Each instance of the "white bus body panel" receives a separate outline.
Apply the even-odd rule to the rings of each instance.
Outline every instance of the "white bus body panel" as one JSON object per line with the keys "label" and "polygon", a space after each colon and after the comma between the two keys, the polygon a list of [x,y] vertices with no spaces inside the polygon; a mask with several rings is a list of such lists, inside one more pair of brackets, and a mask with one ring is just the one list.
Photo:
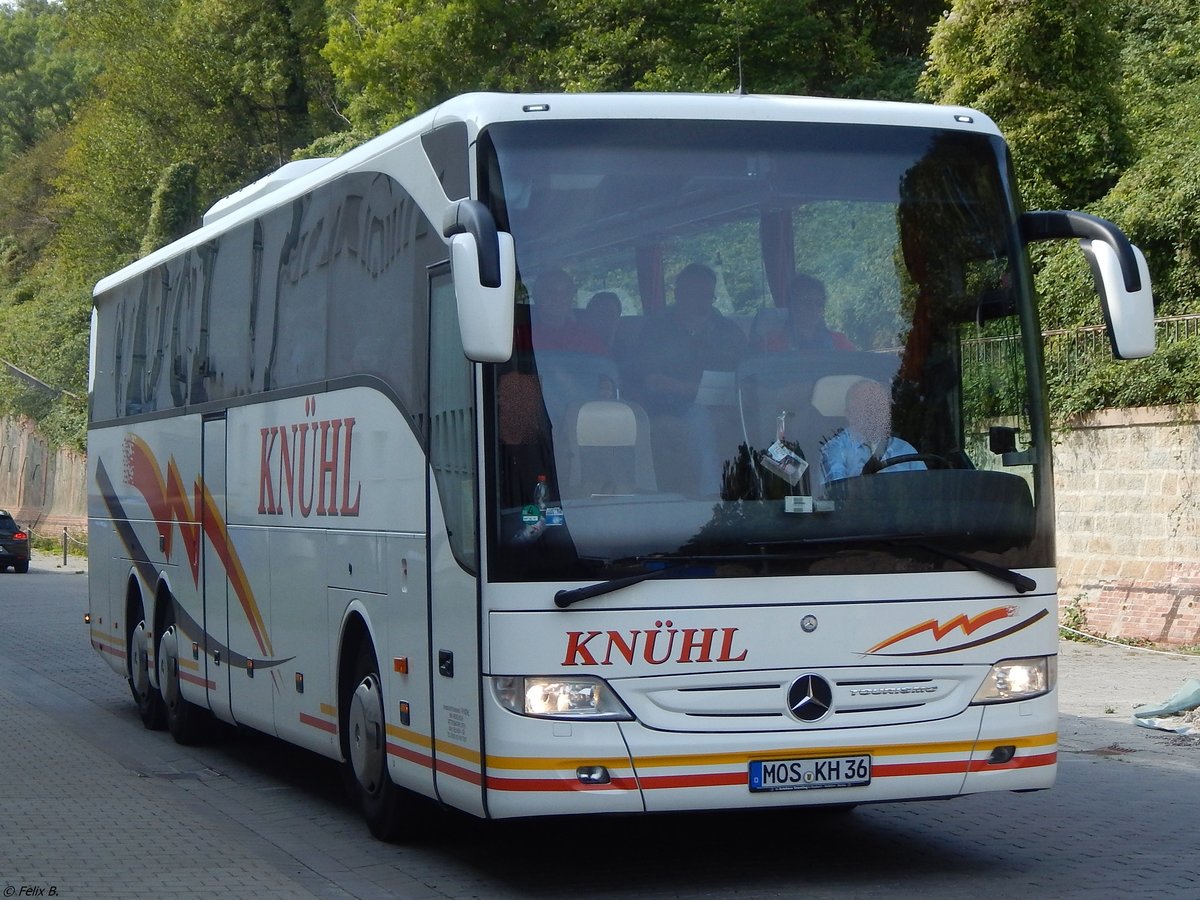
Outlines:
{"label": "white bus body panel", "polygon": [[[139,591],[147,623],[155,622],[155,595],[160,581],[170,584],[187,615],[202,616],[198,584],[199,565],[198,548],[199,521],[193,502],[192,481],[201,471],[201,436],[199,416],[139,424],[136,428],[95,430],[89,433],[89,534],[96,533],[92,570],[108,573],[101,586],[91,578],[92,625],[91,638],[98,651],[123,675],[126,670],[127,591],[131,580]],[[181,448],[172,466],[155,462],[152,447],[160,443]],[[156,640],[150,640],[149,655],[151,684],[158,685],[154,658]],[[157,520],[149,499],[153,499],[162,518]]]}
{"label": "white bus body panel", "polygon": [[[96,548],[110,556],[107,598],[93,596],[93,611],[109,609],[104,621],[92,622],[92,640],[117,671],[125,673],[124,599],[128,573],[135,572],[149,615],[158,580],[168,581],[180,609],[182,695],[229,721],[245,724],[335,758],[339,757],[336,663],[342,626],[349,608],[358,608],[382,647],[407,655],[409,670],[403,696],[411,703],[414,727],[429,735],[424,455],[406,421],[389,400],[365,386],[232,408],[224,419],[203,423],[196,414],[91,431],[92,519],[101,537]],[[391,656],[379,660],[391,717],[398,703]],[[419,766],[405,781],[433,783],[427,766]],[[227,485],[216,477],[216,460],[227,466]],[[201,508],[213,514],[201,530]]]}
{"label": "white bus body panel", "polygon": [[[185,638],[179,646],[182,694],[193,702],[209,707],[214,714],[226,721],[233,721],[232,696],[234,691],[245,692],[248,687],[240,680],[235,681],[229,653],[225,653],[225,666],[219,665],[219,658],[210,653],[206,641],[221,647],[247,646],[245,641],[231,641],[231,629],[237,629],[237,624],[231,623],[228,607],[230,591],[223,558],[227,549],[203,536],[214,529],[203,527],[227,520],[227,422],[221,418],[202,421],[203,442],[201,483],[207,500],[199,505],[198,514],[201,520],[201,567],[199,583],[203,598],[200,622],[203,635],[190,635],[191,641],[198,642],[203,652],[189,653],[188,629],[181,626]],[[269,733],[274,731],[268,713],[271,698],[267,695],[268,710],[246,723],[257,724]],[[243,541],[238,554],[254,570],[256,562],[254,548]],[[238,705],[253,711],[253,707],[244,702]],[[267,679],[259,679],[259,692]],[[198,694],[196,687],[203,687],[204,693]],[[194,679],[202,679],[202,686]]]}
{"label": "white bus body panel", "polygon": [[484,726],[480,712],[480,647],[478,588],[476,579],[465,573],[455,560],[445,538],[446,531],[441,505],[434,494],[430,504],[430,531],[438,537],[431,541],[431,629],[433,721],[433,763],[436,769],[439,799],[452,806],[478,815],[486,815],[481,776]]}
{"label": "white bus body panel", "polygon": [[[1054,692],[1030,701],[986,706],[969,705],[993,663],[1006,658],[1056,654],[1055,594],[1010,595],[975,573],[920,578],[925,591],[965,587],[976,599],[897,597],[896,577],[822,578],[670,583],[655,580],[591,601],[589,608],[535,612],[494,612],[489,615],[489,675],[601,676],[624,702],[636,721],[619,722],[555,721],[515,715],[487,693],[487,777],[489,814],[497,817],[629,809],[672,810],[869,802],[955,795],[981,790],[1045,788],[1054,783],[1058,700]],[[749,762],[865,755],[873,759],[870,785],[751,794],[748,785]],[[803,674],[818,674],[833,686],[832,713],[811,724],[788,713],[788,688]],[[855,602],[809,599],[825,582],[863,596]],[[607,766],[613,779],[607,785],[580,785],[579,766]],[[695,598],[717,586],[746,605],[698,606]],[[994,747],[1014,746],[1014,757],[1003,765],[987,762]],[[1053,584],[1052,571],[1037,570],[1038,583]]]}

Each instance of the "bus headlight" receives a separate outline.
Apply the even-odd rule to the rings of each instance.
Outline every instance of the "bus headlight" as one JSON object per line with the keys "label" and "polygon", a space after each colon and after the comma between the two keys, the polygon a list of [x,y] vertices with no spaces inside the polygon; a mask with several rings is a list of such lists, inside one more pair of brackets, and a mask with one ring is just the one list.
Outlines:
{"label": "bus headlight", "polygon": [[518,714],[548,718],[631,720],[632,716],[604,681],[598,678],[586,676],[567,678],[543,676],[497,676],[492,679],[494,693],[501,705]]}
{"label": "bus headlight", "polygon": [[974,704],[998,703],[1029,699],[1043,695],[1054,689],[1057,679],[1057,656],[1005,660],[994,664],[972,700]]}

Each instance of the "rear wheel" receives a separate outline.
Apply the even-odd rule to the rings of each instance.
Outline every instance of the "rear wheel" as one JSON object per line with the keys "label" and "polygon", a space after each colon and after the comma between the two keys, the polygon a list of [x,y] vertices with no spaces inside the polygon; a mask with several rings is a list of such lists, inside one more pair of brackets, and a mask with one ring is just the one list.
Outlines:
{"label": "rear wheel", "polygon": [[379,668],[369,644],[359,648],[350,681],[343,687],[343,751],[346,759],[347,777],[372,834],[383,841],[410,840],[418,835],[427,822],[422,810],[425,800],[396,785],[388,772],[386,725]]}
{"label": "rear wheel", "polygon": [[30,564],[28,560],[25,560],[14,564],[14,572],[18,574],[23,574],[28,573]]}
{"label": "rear wheel", "polygon": [[152,730],[162,730],[166,724],[165,708],[159,691],[150,681],[149,672],[149,654],[150,636],[146,628],[143,609],[140,600],[134,611],[138,623],[131,629],[128,639],[127,673],[131,691],[145,727]]}
{"label": "rear wheel", "polygon": [[[188,745],[199,743],[207,736],[209,720],[207,711],[185,699],[180,691],[180,672],[178,650],[179,638],[173,607],[169,605],[164,621],[163,631],[159,639],[158,660],[159,687],[164,708],[167,728],[177,743]],[[166,602],[172,605],[173,599],[168,597]]]}

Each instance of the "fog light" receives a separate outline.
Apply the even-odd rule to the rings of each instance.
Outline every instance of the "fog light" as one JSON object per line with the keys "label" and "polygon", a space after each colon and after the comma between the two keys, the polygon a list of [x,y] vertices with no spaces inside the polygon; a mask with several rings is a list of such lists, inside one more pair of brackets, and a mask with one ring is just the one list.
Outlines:
{"label": "fog light", "polygon": [[581,766],[577,768],[577,777],[580,783],[589,785],[608,784],[612,781],[606,766]]}
{"label": "fog light", "polygon": [[993,748],[986,761],[990,765],[1000,765],[1008,763],[1015,756],[1016,748],[1014,745],[1006,745]]}

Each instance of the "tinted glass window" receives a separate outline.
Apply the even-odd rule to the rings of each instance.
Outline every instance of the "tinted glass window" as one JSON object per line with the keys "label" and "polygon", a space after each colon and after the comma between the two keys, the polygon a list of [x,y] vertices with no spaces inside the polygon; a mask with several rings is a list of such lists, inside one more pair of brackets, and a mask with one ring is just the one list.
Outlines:
{"label": "tinted glass window", "polygon": [[[485,194],[514,236],[523,287],[512,362],[490,370],[488,408],[495,463],[488,472],[494,578],[597,578],[666,557],[701,560],[716,573],[897,571],[946,565],[938,550],[977,551],[1012,565],[1051,565],[1043,422],[1036,417],[1037,332],[1001,141],[965,131],[818,124],[625,121],[517,123],[493,126],[481,143]],[[1021,452],[994,452],[988,434],[994,427],[1015,429]]]}
{"label": "tinted glass window", "polygon": [[101,301],[91,415],[94,420],[142,414],[319,382],[342,376],[370,375],[385,381],[422,437],[427,388],[427,268],[445,258],[445,246],[408,194],[389,176],[356,172],[183,254],[120,286]]}

